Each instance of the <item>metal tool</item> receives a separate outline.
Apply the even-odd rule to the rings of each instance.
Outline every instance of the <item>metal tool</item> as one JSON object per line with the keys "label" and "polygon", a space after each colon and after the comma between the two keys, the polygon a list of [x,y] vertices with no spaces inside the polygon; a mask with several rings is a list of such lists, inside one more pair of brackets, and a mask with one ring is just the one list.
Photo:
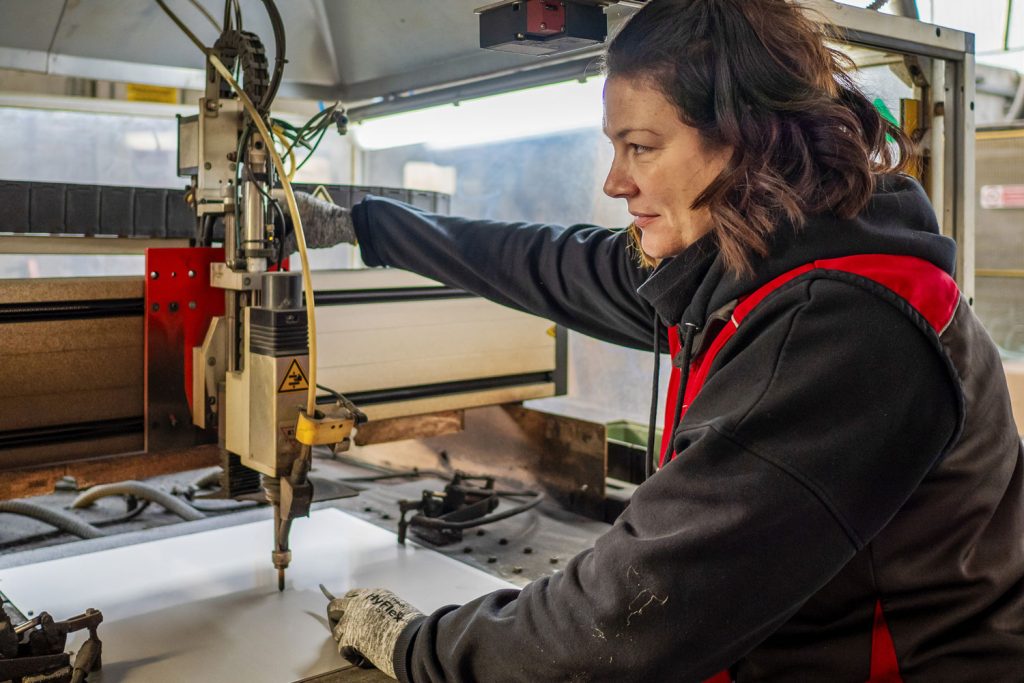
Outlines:
{"label": "metal tool", "polygon": [[[88,674],[101,669],[102,644],[97,635],[97,628],[104,618],[98,610],[88,609],[83,613],[62,621],[55,621],[50,614],[43,612],[31,619],[14,624],[6,608],[0,611],[0,681],[41,680],[54,683],[82,683],[87,680]],[[64,651],[69,633],[88,629],[89,636],[79,649],[72,664],[69,654]]]}

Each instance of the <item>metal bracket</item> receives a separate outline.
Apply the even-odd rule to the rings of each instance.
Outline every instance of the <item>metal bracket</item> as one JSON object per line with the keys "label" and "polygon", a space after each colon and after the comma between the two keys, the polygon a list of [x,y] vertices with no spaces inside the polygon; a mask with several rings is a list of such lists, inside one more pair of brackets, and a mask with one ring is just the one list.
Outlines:
{"label": "metal bracket", "polygon": [[231,270],[224,262],[211,263],[210,280],[211,286],[236,291],[256,291],[262,288],[262,279],[259,274]]}

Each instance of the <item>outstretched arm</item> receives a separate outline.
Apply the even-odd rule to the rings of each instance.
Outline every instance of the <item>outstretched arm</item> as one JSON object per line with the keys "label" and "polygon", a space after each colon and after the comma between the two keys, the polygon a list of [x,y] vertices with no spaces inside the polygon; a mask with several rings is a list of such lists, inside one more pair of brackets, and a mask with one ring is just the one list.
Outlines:
{"label": "outstretched arm", "polygon": [[364,260],[370,265],[403,268],[547,319],[596,338],[640,349],[651,349],[651,328],[654,312],[635,292],[647,274],[632,261],[626,233],[588,225],[561,226],[476,220],[433,214],[392,200],[370,197],[353,208],[352,217]]}

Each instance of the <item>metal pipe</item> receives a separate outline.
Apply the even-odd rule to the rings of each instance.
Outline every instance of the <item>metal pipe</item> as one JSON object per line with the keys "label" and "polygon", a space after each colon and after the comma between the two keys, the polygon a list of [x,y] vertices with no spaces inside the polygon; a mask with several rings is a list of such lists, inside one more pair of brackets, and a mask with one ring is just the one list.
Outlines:
{"label": "metal pipe", "polygon": [[249,250],[254,242],[262,246],[264,223],[264,210],[261,194],[253,181],[245,181],[243,187],[243,232],[244,238],[243,250]]}
{"label": "metal pipe", "polygon": [[203,513],[166,492],[138,481],[125,481],[116,483],[96,486],[92,487],[77,497],[72,503],[72,508],[81,508],[89,505],[101,498],[116,495],[127,495],[157,503],[170,512],[187,521],[195,521],[207,517]]}
{"label": "metal pipe", "polygon": [[[238,299],[237,292],[230,290],[225,290],[225,319],[227,363],[227,372],[237,372],[239,368],[240,344],[238,308]],[[222,406],[223,402],[217,405]]]}
{"label": "metal pipe", "polygon": [[106,535],[103,531],[76,517],[58,510],[53,510],[36,503],[16,501],[0,501],[0,513],[15,514],[32,518],[51,525],[63,531],[82,538],[98,538]]}
{"label": "metal pipe", "polygon": [[232,200],[231,205],[226,205],[226,211],[223,217],[224,231],[224,247],[225,261],[229,268],[235,269],[238,259],[238,255],[237,232],[238,228],[233,211],[234,204]]}

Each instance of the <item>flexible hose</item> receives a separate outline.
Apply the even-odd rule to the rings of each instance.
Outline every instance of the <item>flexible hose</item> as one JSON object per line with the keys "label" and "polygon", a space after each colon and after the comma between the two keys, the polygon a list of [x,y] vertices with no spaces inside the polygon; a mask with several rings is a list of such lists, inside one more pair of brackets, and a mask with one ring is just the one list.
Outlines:
{"label": "flexible hose", "polygon": [[116,495],[130,495],[142,500],[146,500],[157,503],[170,512],[188,521],[195,521],[206,517],[203,513],[171,495],[152,486],[136,481],[126,481],[110,484],[100,485],[92,487],[77,497],[72,504],[72,508],[82,508],[90,505],[100,498]]}
{"label": "flexible hose", "polygon": [[48,508],[38,504],[25,501],[0,501],[0,513],[9,513],[29,517],[48,524],[80,538],[98,538],[106,535],[103,531],[84,521],[70,514]]}

